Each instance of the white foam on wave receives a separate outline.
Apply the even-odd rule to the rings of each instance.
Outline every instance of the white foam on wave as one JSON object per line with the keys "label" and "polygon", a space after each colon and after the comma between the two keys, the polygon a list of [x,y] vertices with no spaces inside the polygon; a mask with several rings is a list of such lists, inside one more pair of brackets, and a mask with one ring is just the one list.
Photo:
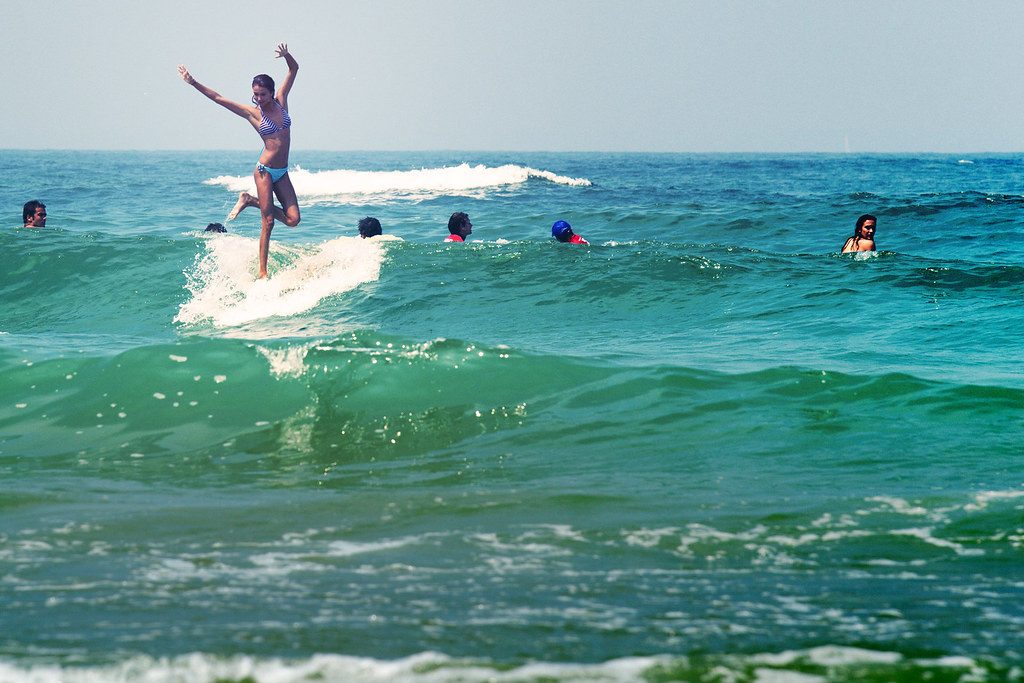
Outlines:
{"label": "white foam on wave", "polygon": [[[532,662],[513,667],[491,665],[479,659],[454,658],[437,652],[427,651],[392,660],[337,654],[316,654],[303,659],[262,658],[243,655],[220,657],[200,652],[170,657],[135,656],[113,664],[94,666],[27,665],[0,660],[0,681],[31,681],[35,683],[210,683],[220,680],[253,680],[262,683],[298,683],[304,681],[359,683],[508,683],[541,680],[596,683],[622,683],[664,678],[669,671],[701,673],[686,657],[663,655],[625,657],[596,663]],[[985,669],[969,656],[946,656],[934,659],[909,659],[897,652],[872,650],[840,645],[825,645],[808,649],[747,655],[726,655],[711,658],[714,665],[701,680],[751,680],[761,683],[806,683],[810,681],[842,680],[847,672],[864,674],[872,671],[897,673],[896,667],[919,666],[927,677],[949,678],[951,670],[962,670],[959,680],[988,681]],[[808,666],[824,669],[821,673],[812,674],[799,670]]]}
{"label": "white foam on wave", "polygon": [[754,683],[826,683],[827,679],[823,676],[808,674],[792,671],[781,671],[773,669],[760,668],[755,670],[755,674]]}
{"label": "white foam on wave", "polygon": [[984,550],[964,547],[962,544],[952,541],[935,537],[933,534],[934,529],[929,527],[922,527],[918,528],[894,529],[890,533],[895,536],[907,536],[919,539],[923,542],[936,547],[953,550],[958,556],[980,556],[985,554]]}
{"label": "white foam on wave", "polygon": [[277,349],[258,346],[256,348],[268,361],[272,373],[276,378],[289,377],[299,377],[306,371],[305,358],[313,344]]}
{"label": "white foam on wave", "polygon": [[442,534],[429,534],[371,541],[333,540],[318,542],[312,537],[319,533],[312,530],[306,534],[287,534],[279,540],[266,544],[264,551],[241,558],[217,555],[211,563],[209,554],[154,558],[153,564],[139,571],[139,577],[147,582],[156,583],[166,587],[195,581],[226,582],[235,585],[243,584],[262,585],[279,582],[295,575],[328,572],[335,565],[326,563],[324,559],[339,560],[382,553],[424,543]]}
{"label": "white foam on wave", "polygon": [[1024,491],[1020,490],[1006,490],[1004,491],[983,491],[976,494],[973,503],[969,503],[965,505],[964,509],[971,512],[983,510],[988,507],[989,503],[997,501],[1013,500],[1019,498],[1024,497]]}
{"label": "white foam on wave", "polygon": [[895,513],[913,516],[924,516],[929,514],[929,511],[924,507],[909,504],[906,500],[897,497],[889,496],[875,496],[865,499],[868,501],[881,503],[889,508]]}
{"label": "white foam on wave", "polygon": [[32,681],[40,683],[114,683],[142,681],[149,683],[211,683],[218,680],[255,680],[261,683],[297,683],[301,681],[318,681],[356,683],[409,682],[449,683],[504,682],[539,680],[554,680],[616,683],[641,680],[643,673],[669,660],[663,657],[627,657],[594,664],[536,662],[509,669],[453,658],[434,652],[425,652],[392,661],[362,657],[330,654],[316,655],[303,660],[260,659],[248,656],[222,658],[196,653],[170,658],[134,657],[117,664],[94,667],[64,667],[43,665],[26,668],[0,662],[0,681]]}
{"label": "white foam on wave", "polygon": [[693,556],[692,546],[704,543],[717,543],[741,541],[746,542],[758,541],[763,537],[768,528],[763,525],[759,524],[745,531],[733,532],[722,531],[706,525],[697,523],[689,523],[687,527],[687,531],[680,536],[677,552],[685,556]]}
{"label": "white foam on wave", "polygon": [[633,531],[622,531],[626,545],[648,548],[654,548],[658,546],[664,538],[672,537],[680,533],[679,527],[665,527],[667,528],[651,529],[644,528]]}
{"label": "white foam on wave", "polygon": [[853,254],[853,260],[869,260],[873,259],[878,258],[878,252],[866,251],[861,251]]}
{"label": "white foam on wave", "polygon": [[[350,201],[355,198],[394,199],[421,199],[441,195],[471,195],[490,189],[500,189],[523,183],[532,178],[542,179],[557,184],[569,186],[591,186],[590,180],[559,175],[552,172],[513,164],[492,167],[463,163],[456,166],[399,171],[362,171],[343,169],[316,171],[308,171],[297,166],[288,172],[298,197],[308,202],[327,201]],[[233,192],[255,192],[255,185],[251,175],[239,176],[219,176],[205,180],[204,184],[224,186]]]}
{"label": "white foam on wave", "polygon": [[822,666],[848,666],[858,664],[893,664],[903,660],[902,655],[896,652],[878,651],[846,646],[826,645],[803,650],[787,651],[777,653],[756,655],[751,658],[752,662],[777,666],[787,666],[803,660]]}
{"label": "white foam on wave", "polygon": [[216,239],[203,241],[204,252],[199,254],[193,267],[185,272],[190,298],[181,305],[173,321],[187,325],[210,323],[217,327],[230,327],[276,316],[291,316],[310,310],[325,298],[352,290],[362,284],[377,280],[385,253],[383,243],[378,240],[366,240],[356,237],[340,237],[316,245],[292,246],[272,243],[270,264],[271,278],[264,280],[256,280],[257,240],[236,235],[223,235]]}

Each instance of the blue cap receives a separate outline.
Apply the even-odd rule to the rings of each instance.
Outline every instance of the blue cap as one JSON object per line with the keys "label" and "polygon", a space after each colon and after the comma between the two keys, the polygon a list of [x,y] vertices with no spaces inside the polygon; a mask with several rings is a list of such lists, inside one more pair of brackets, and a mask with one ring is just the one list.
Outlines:
{"label": "blue cap", "polygon": [[559,220],[554,222],[551,229],[552,235],[554,238],[559,239],[566,233],[571,231],[571,227],[569,223],[563,220]]}

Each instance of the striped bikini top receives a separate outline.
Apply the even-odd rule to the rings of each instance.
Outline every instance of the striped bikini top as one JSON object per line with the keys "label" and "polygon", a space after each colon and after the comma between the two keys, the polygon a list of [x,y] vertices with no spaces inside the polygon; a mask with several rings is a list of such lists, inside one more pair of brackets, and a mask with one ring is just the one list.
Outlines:
{"label": "striped bikini top", "polygon": [[282,126],[279,127],[273,120],[267,117],[263,111],[262,107],[260,107],[261,115],[261,121],[258,130],[259,134],[264,137],[274,134],[284,129],[290,128],[292,122],[287,110],[278,105],[282,112]]}

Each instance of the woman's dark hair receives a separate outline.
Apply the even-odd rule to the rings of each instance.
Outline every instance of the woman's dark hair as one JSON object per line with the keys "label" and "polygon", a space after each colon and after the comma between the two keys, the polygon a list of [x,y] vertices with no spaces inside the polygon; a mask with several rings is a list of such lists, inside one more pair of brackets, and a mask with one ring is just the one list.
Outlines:
{"label": "woman's dark hair", "polygon": [[272,77],[266,74],[258,74],[253,78],[252,85],[255,86],[259,85],[261,87],[265,88],[270,91],[272,95],[275,93],[275,85]]}
{"label": "woman's dark hair", "polygon": [[860,237],[861,230],[865,222],[871,220],[877,222],[875,215],[865,214],[859,217],[856,222],[854,237]]}

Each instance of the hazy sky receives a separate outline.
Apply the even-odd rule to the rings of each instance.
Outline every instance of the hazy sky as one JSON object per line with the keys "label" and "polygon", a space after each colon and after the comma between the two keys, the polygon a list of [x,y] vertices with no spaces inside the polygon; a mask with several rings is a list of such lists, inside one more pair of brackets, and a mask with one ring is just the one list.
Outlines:
{"label": "hazy sky", "polygon": [[385,0],[170,1],[110,0],[0,0],[6,79],[10,85],[2,147],[109,149],[257,149],[260,141],[249,125],[201,96],[178,79],[176,64],[185,63],[199,81],[238,101],[248,101],[252,75],[265,71],[279,80],[287,68],[273,57],[276,43],[286,41],[301,67],[290,98],[294,149],[422,150],[839,151],[1024,151],[1022,66],[1024,2],[862,1],[733,1]]}

